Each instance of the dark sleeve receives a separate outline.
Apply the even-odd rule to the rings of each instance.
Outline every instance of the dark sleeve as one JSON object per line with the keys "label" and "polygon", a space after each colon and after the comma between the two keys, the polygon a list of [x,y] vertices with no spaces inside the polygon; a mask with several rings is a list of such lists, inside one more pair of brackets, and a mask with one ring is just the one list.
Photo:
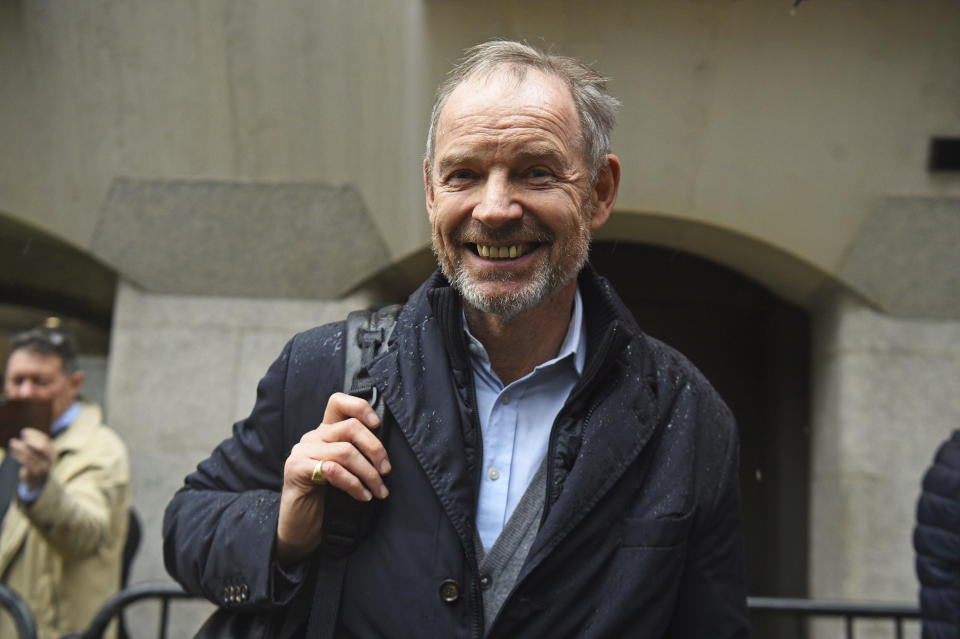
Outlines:
{"label": "dark sleeve", "polygon": [[291,584],[277,569],[272,559],[285,459],[302,434],[320,422],[328,396],[337,389],[336,374],[342,375],[342,361],[333,355],[341,350],[321,347],[337,342],[339,335],[330,329],[316,329],[291,340],[258,385],[256,403],[250,416],[234,425],[232,436],[220,444],[189,476],[166,508],[163,524],[163,552],[166,569],[186,590],[224,606],[284,604],[295,594],[299,574],[293,570]]}
{"label": "dark sleeve", "polygon": [[960,637],[960,625],[956,621],[960,616],[960,430],[939,447],[933,463],[924,476],[921,495],[917,507],[917,522],[913,538],[916,555],[916,569],[920,585],[920,604],[925,632],[940,632],[935,636]]}
{"label": "dark sleeve", "polygon": [[698,420],[700,432],[697,457],[698,471],[698,502],[693,531],[690,538],[686,564],[675,611],[667,637],[675,639],[729,639],[750,637],[750,627],[746,603],[745,562],[739,483],[739,442],[734,418],[716,393],[709,388],[698,403]]}

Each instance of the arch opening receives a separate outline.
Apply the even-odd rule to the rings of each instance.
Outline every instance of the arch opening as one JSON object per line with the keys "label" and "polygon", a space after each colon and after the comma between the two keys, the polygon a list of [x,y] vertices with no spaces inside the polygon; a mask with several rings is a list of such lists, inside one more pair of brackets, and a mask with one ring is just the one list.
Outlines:
{"label": "arch opening", "polygon": [[49,316],[59,317],[64,328],[76,336],[81,356],[91,356],[103,360],[107,354],[117,278],[115,273],[87,253],[41,230],[22,223],[0,212],[0,339],[6,354],[6,338],[14,333],[40,324]]}

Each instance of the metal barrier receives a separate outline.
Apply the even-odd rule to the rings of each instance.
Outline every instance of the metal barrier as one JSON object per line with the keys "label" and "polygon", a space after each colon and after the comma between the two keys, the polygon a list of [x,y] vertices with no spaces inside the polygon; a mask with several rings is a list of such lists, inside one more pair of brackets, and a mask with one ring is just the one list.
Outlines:
{"label": "metal barrier", "polygon": [[797,625],[797,639],[803,639],[805,630],[805,622],[812,617],[842,617],[845,622],[845,639],[854,639],[854,619],[886,619],[891,621],[894,625],[896,639],[903,639],[903,625],[905,620],[921,619],[918,606],[906,604],[894,604],[830,601],[794,598],[756,597],[748,597],[748,607],[751,613],[765,613],[795,617]]}
{"label": "metal barrier", "polygon": [[[750,614],[760,614],[793,617],[796,622],[796,638],[802,639],[806,637],[806,622],[813,617],[835,617],[845,619],[845,639],[854,639],[854,619],[885,619],[893,622],[896,639],[904,639],[903,625],[906,620],[920,620],[920,611],[916,605],[831,601],[796,598],[748,597],[747,603]],[[71,633],[60,639],[100,639],[112,620],[123,612],[127,606],[141,600],[148,599],[160,600],[161,608],[159,620],[158,637],[166,638],[170,600],[195,598],[172,581],[151,581],[129,586],[111,597],[100,609],[87,629],[81,633]],[[28,632],[25,636],[34,636]]]}
{"label": "metal barrier", "polygon": [[141,600],[148,599],[160,600],[161,609],[157,636],[162,639],[167,636],[167,628],[169,613],[169,602],[174,599],[193,599],[192,595],[188,594],[177,584],[171,581],[150,581],[132,585],[125,588],[108,599],[99,610],[87,629],[81,633],[73,633],[66,635],[60,639],[101,639],[112,619],[120,615],[127,606]]}
{"label": "metal barrier", "polygon": [[37,636],[37,628],[35,618],[32,612],[20,595],[4,584],[0,583],[0,608],[5,609],[12,619],[17,630],[19,639],[35,639]]}

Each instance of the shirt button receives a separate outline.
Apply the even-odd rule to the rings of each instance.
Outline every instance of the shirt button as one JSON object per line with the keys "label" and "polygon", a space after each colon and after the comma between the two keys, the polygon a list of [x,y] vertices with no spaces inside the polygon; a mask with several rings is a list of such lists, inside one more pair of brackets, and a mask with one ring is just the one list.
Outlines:
{"label": "shirt button", "polygon": [[509,404],[511,400],[511,396],[508,394],[504,394],[501,396],[501,400],[504,405],[508,405]]}
{"label": "shirt button", "polygon": [[480,347],[474,343],[470,343],[468,347],[469,351],[475,356],[480,356]]}
{"label": "shirt button", "polygon": [[481,589],[485,591],[489,589],[492,585],[492,580],[491,576],[487,574],[484,574],[480,576],[479,582]]}
{"label": "shirt button", "polygon": [[460,598],[460,586],[454,579],[446,579],[440,585],[439,595],[442,601],[449,604],[455,603]]}
{"label": "shirt button", "polygon": [[500,471],[495,467],[491,467],[488,472],[489,479],[495,481],[499,479],[500,475]]}

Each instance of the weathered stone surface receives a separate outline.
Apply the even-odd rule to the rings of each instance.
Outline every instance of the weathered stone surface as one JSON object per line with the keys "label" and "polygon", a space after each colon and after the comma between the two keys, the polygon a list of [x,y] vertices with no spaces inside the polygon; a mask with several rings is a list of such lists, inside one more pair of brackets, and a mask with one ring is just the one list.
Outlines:
{"label": "weathered stone surface", "polygon": [[896,316],[948,319],[960,319],[960,199],[925,197],[885,197],[857,233],[839,269],[839,275],[884,310]]}
{"label": "weathered stone surface", "polygon": [[154,293],[281,298],[329,298],[341,295],[387,264],[387,249],[355,188],[349,185],[293,183],[256,183],[118,178],[113,182],[91,245],[92,251],[127,279]]}

